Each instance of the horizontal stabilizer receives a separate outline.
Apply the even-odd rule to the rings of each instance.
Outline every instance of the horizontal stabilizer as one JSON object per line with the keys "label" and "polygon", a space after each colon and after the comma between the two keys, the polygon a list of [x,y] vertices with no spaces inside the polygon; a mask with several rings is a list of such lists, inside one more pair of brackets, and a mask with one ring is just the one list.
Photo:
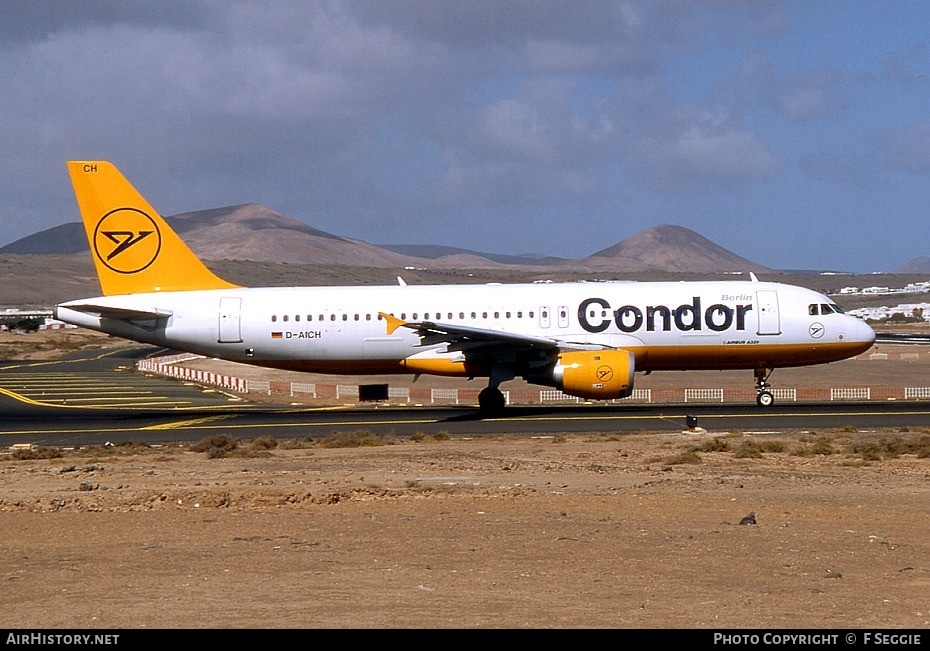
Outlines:
{"label": "horizontal stabilizer", "polygon": [[76,303],[72,302],[59,306],[73,310],[106,318],[129,321],[134,320],[165,319],[172,315],[171,311],[156,309],[149,310],[134,308],[126,308],[90,303]]}

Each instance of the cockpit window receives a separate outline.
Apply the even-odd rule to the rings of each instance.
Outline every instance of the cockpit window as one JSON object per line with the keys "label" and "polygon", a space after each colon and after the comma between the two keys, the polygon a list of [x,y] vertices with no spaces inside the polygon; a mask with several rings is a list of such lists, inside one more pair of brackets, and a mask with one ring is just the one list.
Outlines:
{"label": "cockpit window", "polygon": [[834,304],[822,303],[824,304],[813,304],[809,305],[809,315],[815,316],[819,314],[824,315],[834,313],[841,314],[845,313],[838,305]]}

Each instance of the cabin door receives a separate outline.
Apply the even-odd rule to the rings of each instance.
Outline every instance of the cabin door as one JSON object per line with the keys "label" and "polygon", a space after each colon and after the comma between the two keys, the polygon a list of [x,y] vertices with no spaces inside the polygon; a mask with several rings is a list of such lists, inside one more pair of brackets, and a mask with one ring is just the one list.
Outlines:
{"label": "cabin door", "polygon": [[240,322],[241,310],[241,298],[229,297],[224,297],[220,299],[218,328],[219,332],[218,343],[242,343]]}
{"label": "cabin door", "polygon": [[761,290],[757,292],[758,320],[758,335],[777,335],[781,334],[779,313],[777,292],[773,290]]}

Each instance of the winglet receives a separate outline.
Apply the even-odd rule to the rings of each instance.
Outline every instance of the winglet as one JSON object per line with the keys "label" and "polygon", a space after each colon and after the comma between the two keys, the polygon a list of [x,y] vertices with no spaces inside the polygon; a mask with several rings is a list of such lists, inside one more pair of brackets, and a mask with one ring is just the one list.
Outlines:
{"label": "winglet", "polygon": [[384,312],[379,312],[379,315],[387,321],[386,331],[388,335],[392,335],[398,328],[406,325],[406,322],[398,318]]}
{"label": "winglet", "polygon": [[109,295],[149,292],[213,289],[227,289],[237,287],[211,272],[165,221],[119,171],[114,165],[105,161],[69,161],[67,165],[103,293]]}

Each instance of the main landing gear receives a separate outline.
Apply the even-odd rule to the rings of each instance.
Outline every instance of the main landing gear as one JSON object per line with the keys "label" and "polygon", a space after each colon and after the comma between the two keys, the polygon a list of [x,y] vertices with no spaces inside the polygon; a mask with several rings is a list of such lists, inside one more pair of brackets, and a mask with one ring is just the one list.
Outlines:
{"label": "main landing gear", "polygon": [[485,389],[481,390],[478,397],[479,407],[482,416],[489,417],[501,416],[505,410],[506,404],[506,398],[499,388],[500,383],[513,379],[515,375],[510,369],[504,366],[494,366],[491,371],[488,385]]}
{"label": "main landing gear", "polygon": [[770,385],[768,379],[774,369],[759,368],[755,370],[755,377],[757,393],[756,401],[759,406],[766,407],[773,405],[774,401],[774,396],[770,389]]}
{"label": "main landing gear", "polygon": [[478,396],[479,408],[482,415],[491,417],[501,415],[504,411],[506,404],[506,399],[502,392],[496,387],[489,386],[481,390]]}

